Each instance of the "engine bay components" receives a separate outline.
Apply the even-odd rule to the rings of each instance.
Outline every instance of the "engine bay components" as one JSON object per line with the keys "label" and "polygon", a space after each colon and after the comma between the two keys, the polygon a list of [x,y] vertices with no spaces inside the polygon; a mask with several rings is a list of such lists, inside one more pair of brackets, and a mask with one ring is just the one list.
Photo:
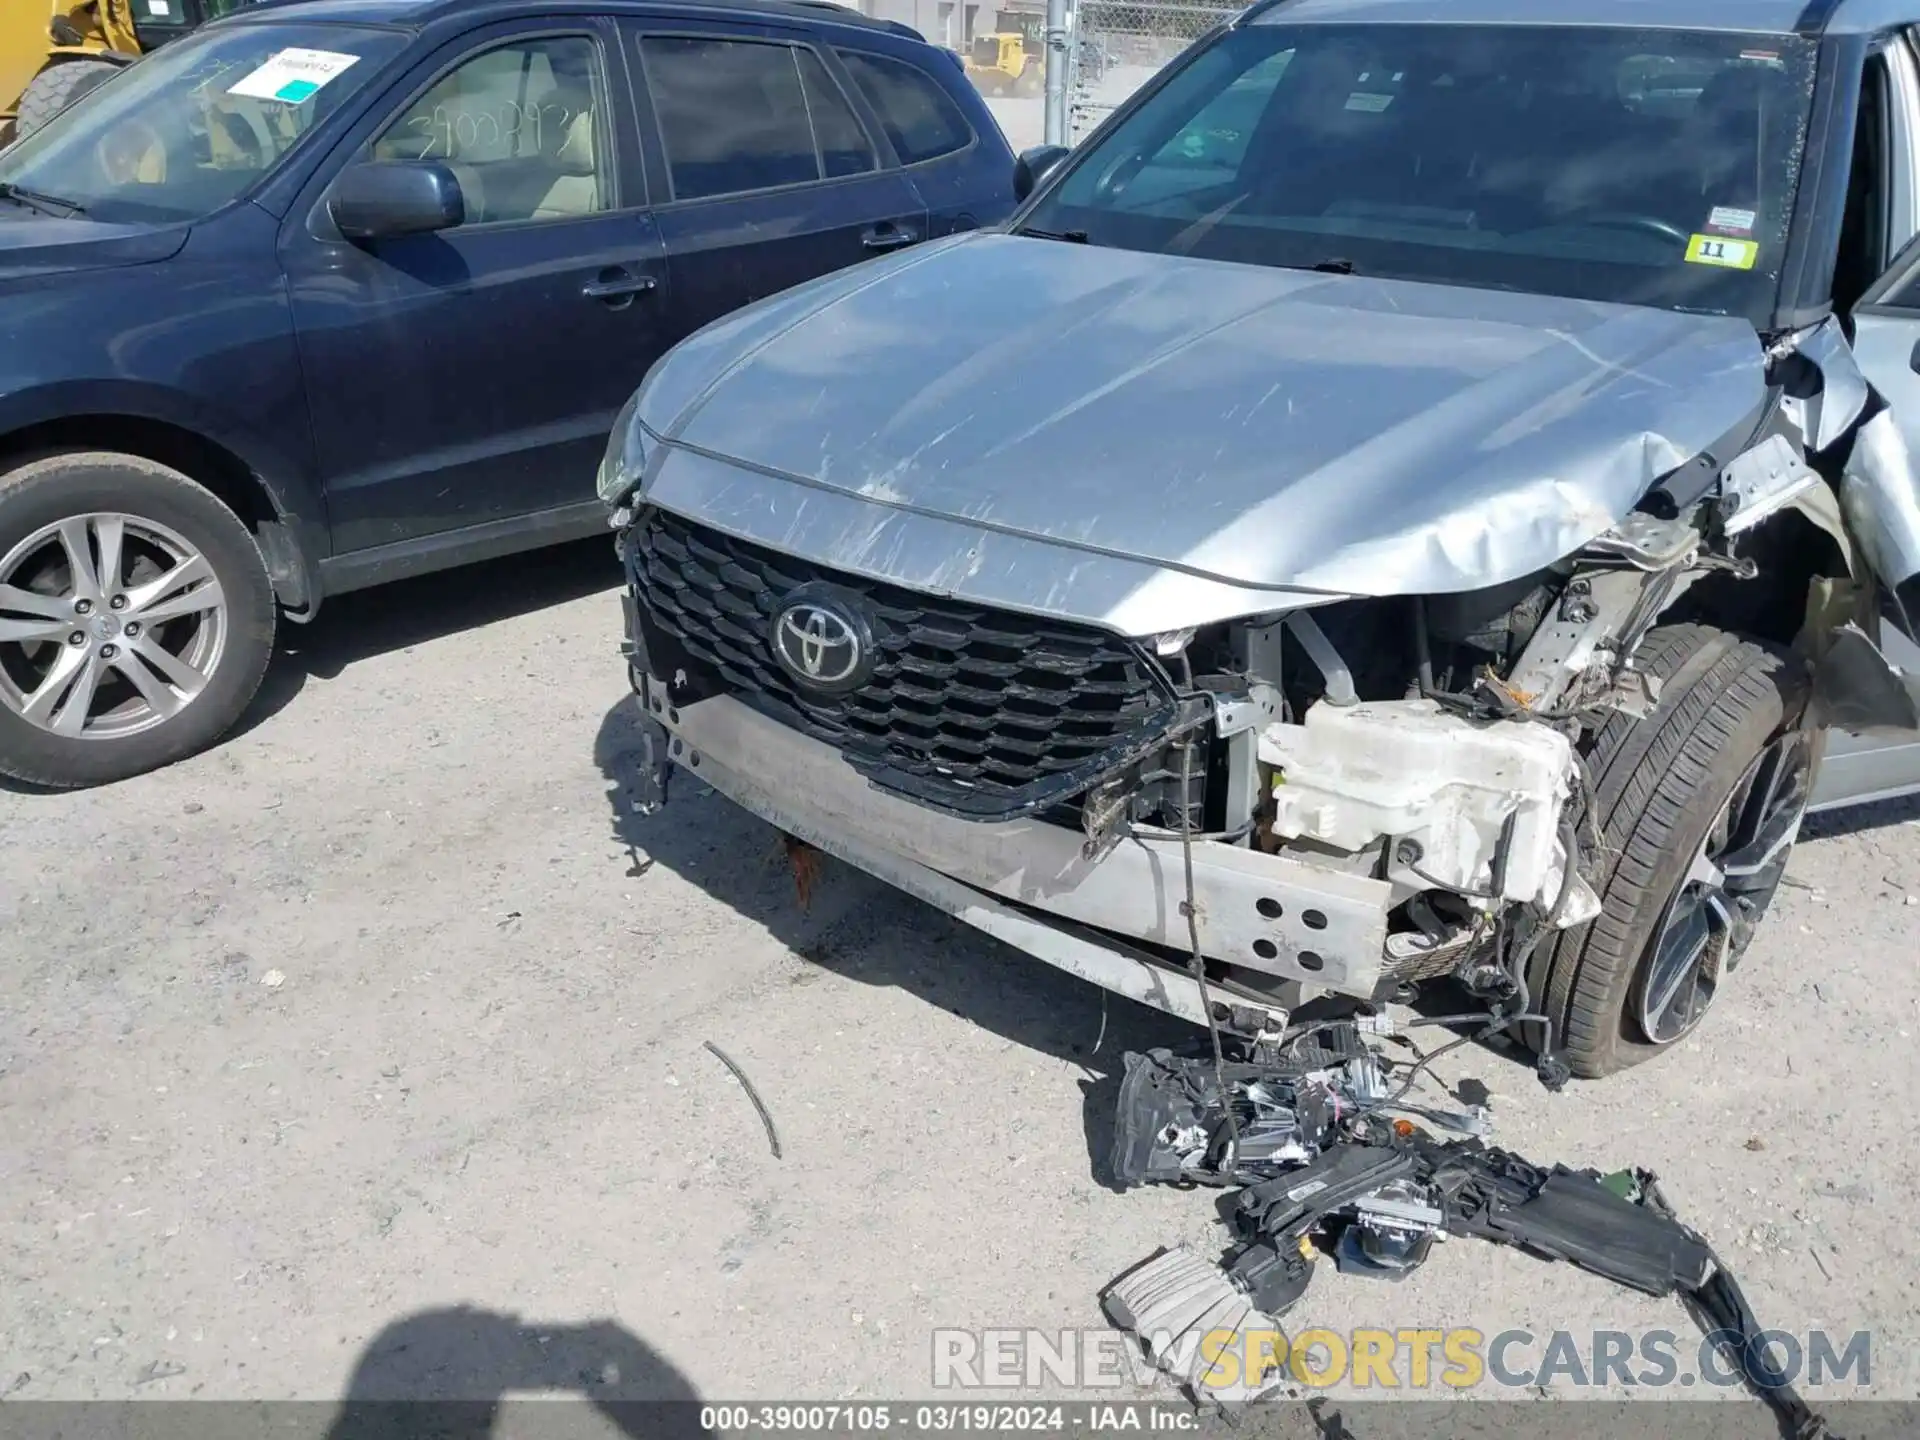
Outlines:
{"label": "engine bay components", "polygon": [[[1260,734],[1259,759],[1275,769],[1272,830],[1277,835],[1355,852],[1387,838],[1391,860],[1389,878],[1420,888],[1448,889],[1483,903],[1555,903],[1570,859],[1559,840],[1560,814],[1575,785],[1575,759],[1569,737],[1548,726],[1507,721],[1475,722],[1424,698],[1401,701],[1313,705],[1300,724],[1271,724]],[[1597,912],[1598,900],[1577,880],[1582,896],[1565,921],[1575,924]]]}

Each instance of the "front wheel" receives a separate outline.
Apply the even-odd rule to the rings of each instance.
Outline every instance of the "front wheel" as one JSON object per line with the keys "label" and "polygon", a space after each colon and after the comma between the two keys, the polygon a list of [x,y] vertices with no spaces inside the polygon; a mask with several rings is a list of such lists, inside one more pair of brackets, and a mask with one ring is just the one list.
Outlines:
{"label": "front wheel", "polygon": [[1597,919],[1552,940],[1534,996],[1554,1023],[1562,1055],[1575,1075],[1595,1079],[1640,1063],[1679,1042],[1701,1023],[1727,974],[1740,962],[1779,885],[1810,797],[1824,736],[1806,726],[1808,687],[1804,671],[1790,655],[1705,625],[1678,625],[1654,631],[1640,649],[1640,667],[1661,682],[1661,702],[1645,720],[1615,714],[1595,738],[1588,755],[1600,843],[1595,876],[1604,906]]}
{"label": "front wheel", "polygon": [[240,520],[208,491],[180,473],[138,457],[115,454],[66,454],[31,462],[0,477],[0,773],[33,783],[66,789],[121,780],[185,758],[214,742],[232,726],[256,692],[272,650],[275,600],[260,552]]}

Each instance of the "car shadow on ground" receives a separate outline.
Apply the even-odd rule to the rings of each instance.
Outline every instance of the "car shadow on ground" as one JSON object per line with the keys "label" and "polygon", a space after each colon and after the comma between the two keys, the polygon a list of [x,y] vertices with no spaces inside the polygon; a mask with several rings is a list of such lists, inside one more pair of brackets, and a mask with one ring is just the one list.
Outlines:
{"label": "car shadow on ground", "polygon": [[636,815],[633,802],[643,750],[638,706],[625,699],[606,714],[597,737],[596,760],[605,777],[613,836],[634,855],[630,873],[640,875],[656,866],[669,870],[766,930],[805,963],[866,984],[896,987],[1009,1041],[1082,1067],[1083,1120],[1094,1182],[1113,1189],[1108,1159],[1124,1053],[1159,1047],[1186,1050],[1204,1044],[1204,1031],[1084,982],[1007,946],[853,868],[826,857],[807,906],[801,904],[793,871],[777,830],[681,772],[673,777],[670,805],[652,817]]}
{"label": "car shadow on ground", "polygon": [[[325,1440],[491,1440],[504,1400],[511,1395],[575,1394],[622,1435],[668,1440],[711,1434],[699,1424],[699,1393],[669,1360],[619,1324],[607,1319],[578,1325],[532,1323],[520,1317],[461,1306],[417,1312],[385,1327],[363,1350]],[[606,1428],[555,1426],[560,1417],[547,1410],[542,1433],[606,1434]]]}
{"label": "car shadow on ground", "polygon": [[244,734],[291,704],[310,679],[331,680],[354,664],[370,658],[562,604],[613,588],[621,580],[619,562],[608,539],[590,538],[329,598],[311,624],[281,623],[272,664],[255,700],[227,738]]}

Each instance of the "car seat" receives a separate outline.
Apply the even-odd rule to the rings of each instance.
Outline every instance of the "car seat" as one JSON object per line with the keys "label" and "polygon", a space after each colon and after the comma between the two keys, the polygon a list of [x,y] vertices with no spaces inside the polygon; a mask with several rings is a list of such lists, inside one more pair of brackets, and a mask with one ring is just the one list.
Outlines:
{"label": "car seat", "polygon": [[[542,134],[542,157],[553,178],[532,212],[535,219],[576,217],[596,213],[602,209],[596,147],[596,131],[590,91],[583,104],[564,125],[553,127],[559,142],[550,146],[544,127]],[[567,103],[556,98],[555,104]]]}

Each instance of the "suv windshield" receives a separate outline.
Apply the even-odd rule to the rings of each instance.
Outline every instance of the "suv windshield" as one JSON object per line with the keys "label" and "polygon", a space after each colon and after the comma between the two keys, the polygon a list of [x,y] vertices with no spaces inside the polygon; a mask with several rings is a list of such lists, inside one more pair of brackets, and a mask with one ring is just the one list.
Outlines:
{"label": "suv windshield", "polygon": [[370,77],[405,40],[396,32],[310,24],[242,24],[218,27],[173,43],[91,94],[0,156],[0,195],[44,208],[61,208],[114,223],[167,223],[199,218],[237,198],[280,164],[316,124]]}
{"label": "suv windshield", "polygon": [[1515,25],[1325,25],[1252,23],[1213,42],[1072,166],[1017,227],[1105,246],[1283,267],[1313,268],[1744,315],[1765,326],[1773,309],[1811,105],[1814,45],[1797,37],[1719,32]]}

